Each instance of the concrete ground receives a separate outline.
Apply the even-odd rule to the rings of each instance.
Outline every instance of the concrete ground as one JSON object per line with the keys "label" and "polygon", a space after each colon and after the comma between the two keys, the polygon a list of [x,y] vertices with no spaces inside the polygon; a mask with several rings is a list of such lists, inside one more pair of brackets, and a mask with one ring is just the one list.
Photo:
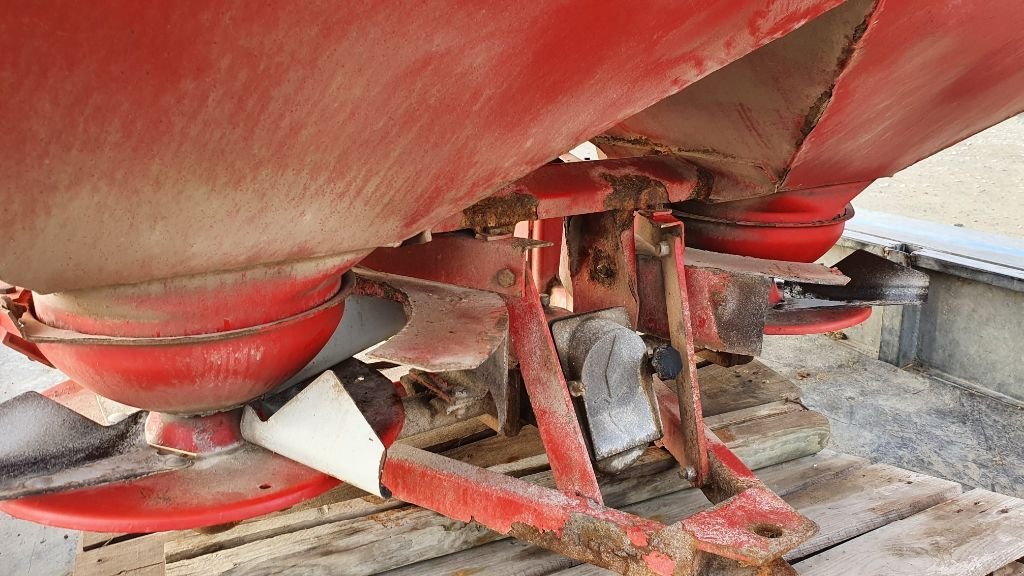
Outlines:
{"label": "concrete ground", "polygon": [[806,336],[774,336],[766,338],[761,358],[768,366],[788,377],[801,388],[804,404],[827,415],[832,427],[831,449],[1012,496],[1024,497],[1024,409],[920,373],[900,369],[865,355],[851,345],[824,335]]}

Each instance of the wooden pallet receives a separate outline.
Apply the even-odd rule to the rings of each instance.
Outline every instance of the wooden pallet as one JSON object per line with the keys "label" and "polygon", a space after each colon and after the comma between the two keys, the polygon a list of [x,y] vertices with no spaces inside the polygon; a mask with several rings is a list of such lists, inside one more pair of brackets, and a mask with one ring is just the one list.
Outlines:
{"label": "wooden pallet", "polygon": [[[786,556],[801,574],[930,574],[1011,576],[1024,573],[1016,559],[1024,556],[1024,501],[980,490],[962,493],[959,484],[824,450],[830,430],[823,416],[800,405],[797,387],[757,362],[737,368],[706,367],[699,372],[707,424],[775,491],[820,526],[819,534]],[[610,572],[576,562],[527,543],[506,539],[473,523],[466,524],[393,500],[381,500],[343,486],[309,503],[212,534],[192,531],[147,535],[82,534],[82,550],[76,560],[76,576],[185,576],[219,574],[430,575],[537,575],[580,576]],[[669,524],[710,506],[700,491],[685,489],[668,454],[652,447],[637,465],[621,475],[601,479],[606,504]],[[516,438],[487,437],[488,428],[473,421],[409,440],[464,461],[546,485],[553,484],[536,430],[529,426]]]}

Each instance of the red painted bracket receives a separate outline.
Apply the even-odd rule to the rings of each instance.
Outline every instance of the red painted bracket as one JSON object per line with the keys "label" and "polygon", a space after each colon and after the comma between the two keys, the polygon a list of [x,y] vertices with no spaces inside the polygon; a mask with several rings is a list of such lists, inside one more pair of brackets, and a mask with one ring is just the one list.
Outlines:
{"label": "red painted bracket", "polygon": [[519,361],[520,369],[557,486],[567,494],[584,496],[598,503],[603,501],[587,448],[571,399],[536,287],[530,277],[526,279],[524,296],[520,298],[511,297],[507,299],[513,348]]}

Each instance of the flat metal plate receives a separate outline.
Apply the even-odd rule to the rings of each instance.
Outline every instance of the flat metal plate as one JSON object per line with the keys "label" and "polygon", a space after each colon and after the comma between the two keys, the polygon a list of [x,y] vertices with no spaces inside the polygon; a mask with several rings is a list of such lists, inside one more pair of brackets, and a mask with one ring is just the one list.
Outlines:
{"label": "flat metal plate", "polygon": [[355,290],[359,293],[394,299],[401,302],[405,308],[407,323],[398,333],[379,346],[366,353],[367,358],[391,362],[430,372],[441,372],[473,369],[484,363],[508,338],[508,314],[505,303],[501,296],[491,292],[470,289],[359,269],[358,274],[360,281]]}

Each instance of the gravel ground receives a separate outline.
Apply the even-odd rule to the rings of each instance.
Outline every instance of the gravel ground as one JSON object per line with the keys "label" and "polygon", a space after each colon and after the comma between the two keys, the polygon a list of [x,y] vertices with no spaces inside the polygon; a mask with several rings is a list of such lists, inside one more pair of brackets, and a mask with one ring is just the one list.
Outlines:
{"label": "gravel ground", "polygon": [[894,177],[875,182],[852,203],[856,207],[1009,236],[1024,237],[1024,113],[965,140],[898,173]]}

